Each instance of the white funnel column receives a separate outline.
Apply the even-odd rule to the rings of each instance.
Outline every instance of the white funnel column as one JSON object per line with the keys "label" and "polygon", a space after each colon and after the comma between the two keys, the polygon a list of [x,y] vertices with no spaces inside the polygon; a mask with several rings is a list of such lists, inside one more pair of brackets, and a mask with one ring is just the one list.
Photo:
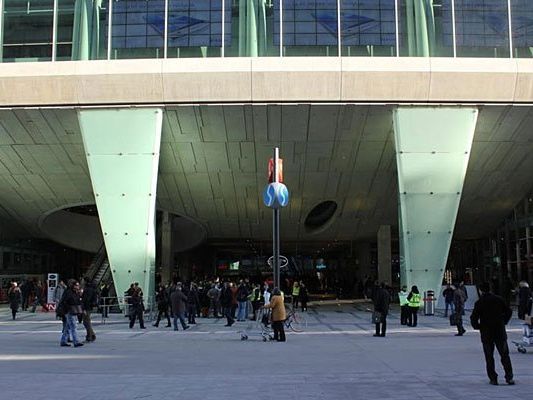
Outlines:
{"label": "white funnel column", "polygon": [[427,290],[434,290],[438,294],[441,286],[462,192],[464,180],[469,159],[478,112],[476,108],[464,107],[398,107],[393,114],[399,188],[400,264],[401,280],[410,289],[412,285],[417,285],[421,293]]}
{"label": "white funnel column", "polygon": [[122,295],[132,282],[139,282],[146,296],[153,294],[155,281],[155,207],[162,121],[162,110],[158,108],[140,108],[136,109],[104,109],[80,110],[78,114],[89,170],[105,244],[112,272],[117,294]]}

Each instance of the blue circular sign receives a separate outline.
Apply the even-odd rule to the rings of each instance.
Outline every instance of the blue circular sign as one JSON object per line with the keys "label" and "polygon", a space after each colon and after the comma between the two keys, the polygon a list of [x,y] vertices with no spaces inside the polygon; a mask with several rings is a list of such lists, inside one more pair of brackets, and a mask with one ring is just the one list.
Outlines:
{"label": "blue circular sign", "polygon": [[274,209],[287,206],[289,202],[289,192],[286,186],[282,183],[277,182],[273,182],[266,186],[263,192],[263,200],[265,205],[270,208],[274,208]]}

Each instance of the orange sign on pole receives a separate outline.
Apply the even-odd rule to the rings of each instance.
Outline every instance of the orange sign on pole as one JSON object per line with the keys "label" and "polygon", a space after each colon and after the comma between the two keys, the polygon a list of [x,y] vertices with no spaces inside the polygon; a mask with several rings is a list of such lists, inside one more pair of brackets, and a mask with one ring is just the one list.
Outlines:
{"label": "orange sign on pole", "polygon": [[[270,158],[268,164],[268,182],[270,183],[274,182],[274,162],[273,158]],[[280,157],[278,160],[278,178],[277,182],[283,183],[283,161]]]}

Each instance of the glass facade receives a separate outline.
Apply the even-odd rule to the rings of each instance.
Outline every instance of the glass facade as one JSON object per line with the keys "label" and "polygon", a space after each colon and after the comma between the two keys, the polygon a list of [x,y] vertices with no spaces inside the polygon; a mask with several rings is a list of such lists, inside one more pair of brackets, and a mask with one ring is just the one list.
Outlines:
{"label": "glass facade", "polygon": [[3,62],[149,58],[229,57],[351,56],[410,57],[533,57],[533,1],[529,0],[0,0],[0,56]]}

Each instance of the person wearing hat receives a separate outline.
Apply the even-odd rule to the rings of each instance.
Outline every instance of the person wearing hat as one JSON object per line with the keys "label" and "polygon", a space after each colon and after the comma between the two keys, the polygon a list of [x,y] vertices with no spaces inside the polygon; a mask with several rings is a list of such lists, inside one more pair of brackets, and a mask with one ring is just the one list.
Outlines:
{"label": "person wearing hat", "polygon": [[8,299],[10,307],[12,314],[12,319],[14,320],[16,319],[16,315],[22,301],[22,295],[21,291],[16,282],[12,282],[11,285],[10,289],[8,291]]}
{"label": "person wearing hat", "polygon": [[508,385],[514,385],[512,364],[509,355],[509,351],[505,326],[510,320],[512,315],[512,311],[503,298],[490,292],[490,287],[488,281],[479,286],[481,297],[475,304],[474,309],[470,318],[472,327],[480,332],[481,340],[485,357],[487,374],[492,385],[498,385],[497,374],[495,370],[494,351],[495,346],[500,355],[502,364],[505,372],[505,379]]}

